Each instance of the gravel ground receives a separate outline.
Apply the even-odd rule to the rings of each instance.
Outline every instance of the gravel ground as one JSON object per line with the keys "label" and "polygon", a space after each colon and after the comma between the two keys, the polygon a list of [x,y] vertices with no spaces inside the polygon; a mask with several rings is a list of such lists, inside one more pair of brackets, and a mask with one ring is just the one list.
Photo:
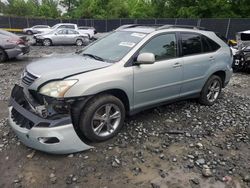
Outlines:
{"label": "gravel ground", "polygon": [[39,58],[45,58],[53,53],[63,53],[75,51],[77,47],[44,47],[34,46],[29,54],[17,60],[13,60],[0,65],[0,165],[0,187],[90,187],[97,188],[124,187],[162,188],[166,187],[170,188],[229,187],[250,187],[250,82],[250,76],[246,74],[234,74],[229,86],[223,90],[223,93],[217,104],[211,107],[202,106],[194,100],[183,101],[145,111],[131,117],[127,118],[124,128],[118,136],[106,142],[94,144],[95,148],[91,150],[71,155],[51,155],[30,149],[20,143],[7,124],[7,103],[10,92],[14,84],[19,82],[22,69],[29,63]]}

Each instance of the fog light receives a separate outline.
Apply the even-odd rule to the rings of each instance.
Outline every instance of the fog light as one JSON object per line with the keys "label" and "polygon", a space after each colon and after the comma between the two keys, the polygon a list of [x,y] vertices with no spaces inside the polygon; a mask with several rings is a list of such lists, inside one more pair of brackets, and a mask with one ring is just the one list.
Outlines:
{"label": "fog light", "polygon": [[61,142],[60,141],[58,138],[54,137],[39,137],[38,140],[39,142],[47,144],[53,144]]}

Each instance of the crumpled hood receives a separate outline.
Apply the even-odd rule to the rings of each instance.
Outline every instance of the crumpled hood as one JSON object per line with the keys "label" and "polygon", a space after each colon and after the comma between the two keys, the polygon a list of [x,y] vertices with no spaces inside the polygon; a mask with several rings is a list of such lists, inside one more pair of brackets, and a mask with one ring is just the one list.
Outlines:
{"label": "crumpled hood", "polygon": [[62,79],[66,77],[70,77],[70,76],[103,68],[113,65],[110,63],[100,61],[90,58],[89,57],[76,54],[67,54],[65,55],[54,55],[50,57],[44,58],[30,64],[26,67],[26,70],[30,73],[38,77],[40,77],[35,81],[40,84],[44,82],[46,82],[50,80]]}

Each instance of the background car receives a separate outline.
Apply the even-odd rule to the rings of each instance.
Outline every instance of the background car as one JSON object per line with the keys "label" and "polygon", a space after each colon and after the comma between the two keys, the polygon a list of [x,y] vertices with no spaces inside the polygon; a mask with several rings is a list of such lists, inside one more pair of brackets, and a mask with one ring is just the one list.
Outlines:
{"label": "background car", "polygon": [[23,33],[30,35],[36,34],[39,33],[46,32],[50,31],[50,26],[46,25],[36,25],[30,28],[25,28],[23,29]]}
{"label": "background car", "polygon": [[89,36],[89,38],[93,38],[96,33],[97,35],[97,32],[95,28],[93,27],[84,26],[80,26],[79,25],[78,30],[82,31],[86,31],[84,32],[87,33]]}
{"label": "background car", "polygon": [[56,45],[60,44],[62,45],[69,44],[73,45],[74,44],[78,46],[81,46],[87,43],[88,43],[89,40],[87,34],[81,34],[77,31],[73,29],[61,29],[53,31],[52,31],[48,33],[40,34],[34,36],[36,43],[40,43],[44,45],[45,46]]}
{"label": "background car", "polygon": [[96,32],[95,28],[91,27],[88,27],[84,26],[78,27],[77,24],[67,23],[59,23],[61,24],[57,24],[43,32],[44,33],[57,30],[60,29],[73,29],[77,31],[82,34],[88,34],[86,35],[90,38],[89,39],[93,38]]}
{"label": "background car", "polygon": [[8,59],[14,58],[20,55],[28,53],[30,49],[28,43],[25,38],[26,37],[20,37],[15,34],[2,30],[0,30],[0,42],[1,40],[0,47],[0,62],[3,62],[7,60]]}

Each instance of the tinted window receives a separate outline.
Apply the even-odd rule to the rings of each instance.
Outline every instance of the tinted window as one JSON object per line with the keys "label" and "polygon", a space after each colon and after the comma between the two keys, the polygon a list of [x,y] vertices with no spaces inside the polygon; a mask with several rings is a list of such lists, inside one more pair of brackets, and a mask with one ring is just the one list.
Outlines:
{"label": "tinted window", "polygon": [[176,38],[175,34],[164,34],[166,35],[161,35],[154,38],[143,47],[140,51],[140,53],[144,53],[149,52],[147,53],[152,53],[155,55],[155,59],[158,60],[168,59],[173,58],[177,56],[177,51]]}
{"label": "tinted window", "polygon": [[206,38],[206,39],[208,42],[212,50],[213,51],[217,51],[220,47],[220,45],[216,43],[216,42],[211,39],[207,37]]}
{"label": "tinted window", "polygon": [[202,41],[203,51],[204,53],[213,52],[219,49],[220,47],[218,44],[209,38],[205,36],[202,36]]}
{"label": "tinted window", "polygon": [[202,40],[203,52],[205,53],[213,51],[212,50],[207,40],[205,39],[208,39],[204,36],[202,36]]}
{"label": "tinted window", "polygon": [[199,54],[202,53],[201,39],[200,35],[194,34],[183,33],[181,34],[182,42],[182,52],[184,56],[189,55],[195,54]]}

